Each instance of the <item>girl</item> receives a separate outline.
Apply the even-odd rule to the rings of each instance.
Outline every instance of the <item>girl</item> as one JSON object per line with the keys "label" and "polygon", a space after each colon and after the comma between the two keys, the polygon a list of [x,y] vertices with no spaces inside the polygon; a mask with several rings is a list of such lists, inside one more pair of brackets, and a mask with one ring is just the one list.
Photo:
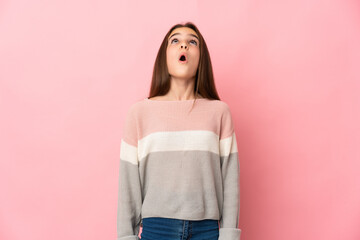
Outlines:
{"label": "girl", "polygon": [[239,167],[237,145],[231,113],[228,105],[219,98],[215,87],[210,56],[204,39],[196,26],[190,22],[174,25],[167,33],[161,45],[155,61],[149,97],[134,103],[129,109],[127,113],[121,141],[117,225],[117,240],[138,240],[140,226],[142,226],[141,240],[240,240],[241,231],[238,227],[239,217]]}

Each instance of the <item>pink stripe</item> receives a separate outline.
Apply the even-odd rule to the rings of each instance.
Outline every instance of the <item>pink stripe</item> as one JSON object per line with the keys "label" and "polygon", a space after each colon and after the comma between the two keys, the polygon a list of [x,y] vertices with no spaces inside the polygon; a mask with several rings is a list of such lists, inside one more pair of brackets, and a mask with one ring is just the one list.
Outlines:
{"label": "pink stripe", "polygon": [[220,140],[232,135],[234,129],[230,111],[226,103],[218,100],[198,99],[195,104],[191,112],[188,114],[193,101],[158,101],[145,99],[133,105],[133,115],[129,116],[128,125],[136,125],[137,132],[124,130],[124,138],[129,140],[131,145],[135,143],[130,140],[135,139],[140,140],[150,134],[161,131],[173,131],[196,130],[204,130],[211,131],[220,136]]}

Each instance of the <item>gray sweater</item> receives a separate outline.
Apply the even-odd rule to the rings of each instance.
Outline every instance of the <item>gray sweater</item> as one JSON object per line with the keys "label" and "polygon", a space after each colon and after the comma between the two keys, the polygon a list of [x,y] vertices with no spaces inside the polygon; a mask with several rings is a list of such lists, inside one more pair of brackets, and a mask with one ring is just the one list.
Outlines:
{"label": "gray sweater", "polygon": [[188,220],[195,220],[212,219],[219,220],[219,240],[240,240],[241,229],[238,229],[240,204],[239,195],[239,164],[236,137],[230,109],[226,103],[219,100],[197,99],[192,110],[190,110],[194,100],[172,101],[151,100],[146,98],[131,105],[126,116],[120,148],[120,158],[117,223],[117,240],[139,240],[138,236],[142,219],[148,217],[161,217]]}

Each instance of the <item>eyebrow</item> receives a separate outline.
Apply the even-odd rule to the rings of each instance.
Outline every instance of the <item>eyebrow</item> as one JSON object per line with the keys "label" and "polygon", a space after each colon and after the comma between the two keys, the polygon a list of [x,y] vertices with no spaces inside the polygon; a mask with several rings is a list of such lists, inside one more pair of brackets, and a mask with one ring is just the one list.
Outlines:
{"label": "eyebrow", "polygon": [[[179,33],[175,33],[169,37],[168,40],[174,36],[177,35],[181,34]],[[189,33],[191,34],[187,34],[196,38],[197,38],[198,41],[199,39],[196,35]]]}

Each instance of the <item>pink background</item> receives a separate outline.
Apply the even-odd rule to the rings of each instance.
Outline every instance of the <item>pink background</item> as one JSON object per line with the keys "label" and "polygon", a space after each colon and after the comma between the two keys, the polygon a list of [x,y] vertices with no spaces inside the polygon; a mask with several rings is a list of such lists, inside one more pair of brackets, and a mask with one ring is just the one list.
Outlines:
{"label": "pink background", "polygon": [[241,1],[71,1],[5,1],[0,1],[0,147],[0,240],[116,239],[116,215],[120,140],[126,112],[131,103],[147,97],[155,58],[163,37],[173,24],[191,21],[198,26],[206,41],[211,55],[217,88],[222,100],[229,104],[234,118],[240,159],[241,189],[240,226],[243,240],[339,240],[360,240],[360,62],[360,2],[355,0]]}

